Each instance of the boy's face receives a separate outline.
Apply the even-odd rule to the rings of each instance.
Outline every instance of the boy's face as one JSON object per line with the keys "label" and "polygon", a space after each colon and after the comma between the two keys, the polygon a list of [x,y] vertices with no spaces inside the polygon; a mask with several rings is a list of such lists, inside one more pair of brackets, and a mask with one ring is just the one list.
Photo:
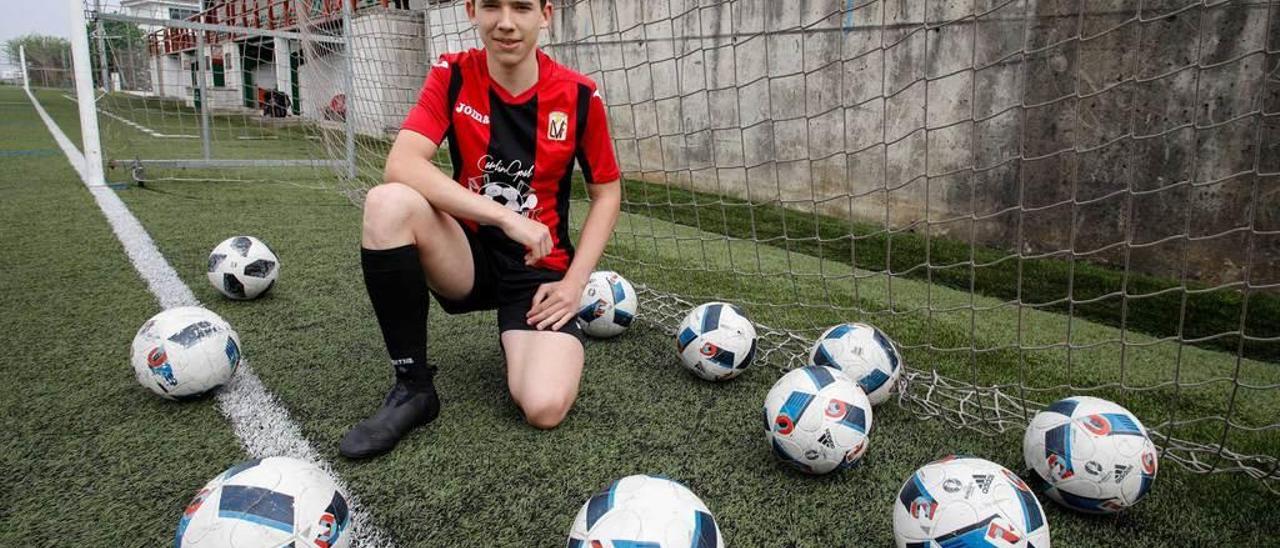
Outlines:
{"label": "boy's face", "polygon": [[483,43],[490,56],[503,65],[514,66],[528,57],[535,49],[541,29],[548,27],[552,11],[550,2],[539,0],[467,0],[466,6],[470,19],[475,25]]}

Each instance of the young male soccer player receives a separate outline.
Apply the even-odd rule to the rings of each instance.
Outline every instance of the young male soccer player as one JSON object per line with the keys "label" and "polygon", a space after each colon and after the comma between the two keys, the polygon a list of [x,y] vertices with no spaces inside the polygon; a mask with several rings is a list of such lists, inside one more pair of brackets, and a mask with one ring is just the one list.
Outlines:
{"label": "young male soccer player", "polygon": [[[408,114],[389,154],[382,184],[368,191],[364,209],[361,259],[367,290],[395,371],[396,382],[378,412],[351,428],[339,445],[341,455],[364,459],[389,451],[406,433],[437,418],[440,405],[433,383],[434,367],[426,364],[428,290],[450,314],[496,308],[510,394],[530,425],[548,430],[562,421],[576,397],[584,361],[580,330],[574,320],[584,286],[614,228],[620,205],[619,173],[607,127],[604,103],[591,80],[556,63],[535,46],[540,30],[549,26],[552,8],[547,0],[468,0],[465,6],[485,48],[441,56],[431,67],[417,103]],[[571,173],[578,162],[588,184],[591,205],[575,252],[568,233]],[[430,162],[446,137],[454,171],[452,179]]]}

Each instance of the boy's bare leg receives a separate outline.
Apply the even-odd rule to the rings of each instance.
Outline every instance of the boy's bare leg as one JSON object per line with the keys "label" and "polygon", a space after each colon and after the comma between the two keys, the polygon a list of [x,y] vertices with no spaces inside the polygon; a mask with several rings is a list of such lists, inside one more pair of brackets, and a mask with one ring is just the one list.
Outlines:
{"label": "boy's bare leg", "polygon": [[554,428],[562,422],[577,397],[584,361],[584,350],[581,341],[571,334],[554,331],[509,330],[502,333],[501,340],[506,356],[508,386],[512,397],[523,412],[526,420],[530,425],[543,429]]}

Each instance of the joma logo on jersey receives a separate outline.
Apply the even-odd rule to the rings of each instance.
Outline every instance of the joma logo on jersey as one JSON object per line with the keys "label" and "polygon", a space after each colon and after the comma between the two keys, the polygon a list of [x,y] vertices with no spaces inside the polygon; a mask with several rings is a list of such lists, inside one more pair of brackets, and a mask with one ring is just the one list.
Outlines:
{"label": "joma logo on jersey", "polygon": [[552,140],[561,141],[565,141],[567,133],[568,117],[566,113],[559,111],[554,111],[549,114],[548,130],[547,137]]}
{"label": "joma logo on jersey", "polygon": [[458,102],[455,108],[455,112],[465,115],[482,124],[486,125],[490,125],[490,117],[486,114],[480,113],[468,104],[462,102]]}

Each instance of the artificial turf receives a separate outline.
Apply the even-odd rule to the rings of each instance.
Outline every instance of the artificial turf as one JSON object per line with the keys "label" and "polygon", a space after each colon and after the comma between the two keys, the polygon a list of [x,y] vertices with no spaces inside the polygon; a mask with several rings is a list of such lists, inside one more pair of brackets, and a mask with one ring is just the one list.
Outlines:
{"label": "artificial turf", "polygon": [[[1021,470],[1020,431],[986,437],[917,416],[893,403],[877,407],[870,451],[860,467],[840,475],[812,479],[793,472],[770,455],[758,423],[759,410],[781,362],[766,363],[725,384],[705,383],[679,369],[666,328],[644,321],[616,340],[590,342],[580,398],[564,425],[546,433],[524,425],[506,394],[492,313],[453,317],[432,308],[430,359],[441,367],[442,419],[382,459],[356,464],[336,457],[336,443],[346,428],[375,408],[391,378],[360,278],[358,260],[359,211],[328,185],[158,181],[119,192],[198,299],[235,325],[259,376],[358,495],[376,523],[405,545],[560,545],[580,504],[610,481],[634,473],[664,474],[693,488],[714,512],[729,546],[889,545],[892,541],[891,506],[897,489],[914,468],[949,452],[973,453]],[[3,363],[18,381],[3,397],[7,430],[19,435],[5,450],[0,544],[108,543],[154,545],[170,537],[182,507],[207,478],[241,458],[235,439],[208,401],[178,406],[159,401],[132,380],[126,346],[136,327],[157,308],[72,171],[56,157],[26,163],[0,158],[11,166],[4,177],[6,225],[38,234],[39,240],[7,238],[3,254],[6,333],[19,333],[16,347],[46,353],[41,361],[9,354]],[[1169,342],[1127,347],[1121,369],[1117,329],[1057,313],[997,306],[1000,300],[913,280],[893,279],[777,246],[727,241],[719,234],[630,213],[622,218],[605,263],[636,282],[693,299],[738,297],[758,322],[809,334],[834,321],[873,320],[904,344],[910,366],[986,383],[1022,383],[1038,400],[1065,394],[1064,385],[1126,384],[1102,392],[1134,408],[1151,425],[1170,412],[1180,419],[1224,413],[1234,382],[1210,380],[1237,371],[1234,356],[1199,348],[1181,348]],[[1275,495],[1241,474],[1198,475],[1166,464],[1149,499],[1115,518],[1086,518],[1044,502],[1056,545],[1072,546],[1265,545],[1271,540],[1257,524],[1276,519]],[[251,302],[225,302],[204,279],[208,249],[232,234],[262,237],[281,257],[281,280],[265,298]],[[1242,390],[1231,413],[1237,421],[1275,422],[1274,390]],[[12,115],[0,132],[20,134],[29,149],[54,147],[32,110],[6,105]],[[1274,365],[1244,360],[1238,365],[1241,380],[1274,386]],[[1276,436],[1265,431],[1229,439],[1229,444],[1277,455]],[[44,92],[40,100],[71,135],[75,104]],[[1179,426],[1178,436],[1212,438],[1222,422]],[[1176,362],[1182,383],[1206,381],[1201,388],[1150,388],[1171,379]],[[1060,345],[1070,324],[1073,341],[1099,345],[1068,350]],[[63,264],[54,276],[31,263]],[[641,302],[641,315],[660,307]],[[814,274],[848,271],[850,278]],[[1130,333],[1129,342],[1152,340]]]}

